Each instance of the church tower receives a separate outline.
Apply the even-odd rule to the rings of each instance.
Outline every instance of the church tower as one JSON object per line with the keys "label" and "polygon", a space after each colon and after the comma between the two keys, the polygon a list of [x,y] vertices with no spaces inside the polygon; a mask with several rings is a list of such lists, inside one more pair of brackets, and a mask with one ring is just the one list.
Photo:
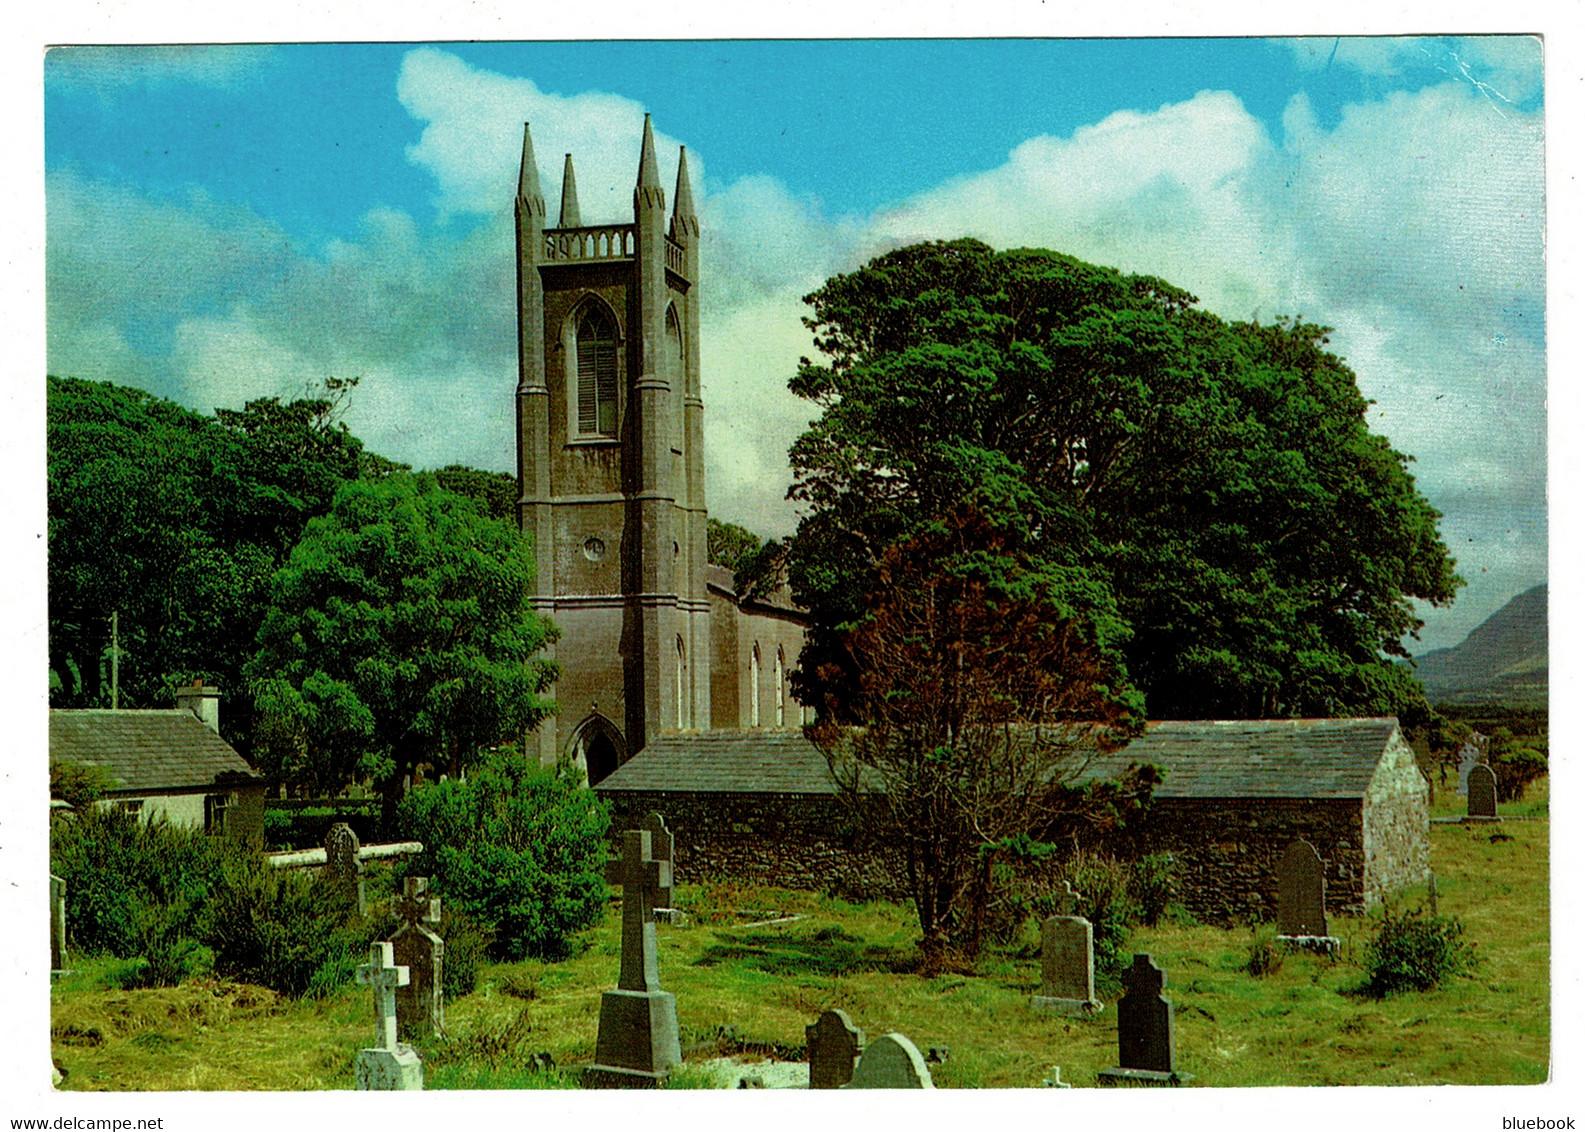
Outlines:
{"label": "church tower", "polygon": [[516,203],[519,331],[519,378],[516,401],[520,525],[533,543],[537,570],[534,607],[563,630],[553,652],[563,669],[554,693],[561,710],[535,732],[541,762],[565,756],[580,760],[595,783],[664,730],[709,729],[711,680],[699,356],[699,228],[683,149],[669,224],[649,115],[645,116],[631,224],[583,225],[579,212],[572,155],[566,155],[558,223],[550,228],[527,123]]}

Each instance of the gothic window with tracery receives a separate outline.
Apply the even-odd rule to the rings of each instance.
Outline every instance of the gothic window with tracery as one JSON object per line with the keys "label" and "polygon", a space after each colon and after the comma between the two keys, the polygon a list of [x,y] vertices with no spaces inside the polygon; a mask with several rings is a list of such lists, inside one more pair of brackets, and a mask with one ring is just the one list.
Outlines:
{"label": "gothic window with tracery", "polygon": [[598,304],[591,304],[579,319],[574,342],[575,370],[577,381],[577,431],[580,436],[616,437],[617,433],[617,333],[613,320]]}

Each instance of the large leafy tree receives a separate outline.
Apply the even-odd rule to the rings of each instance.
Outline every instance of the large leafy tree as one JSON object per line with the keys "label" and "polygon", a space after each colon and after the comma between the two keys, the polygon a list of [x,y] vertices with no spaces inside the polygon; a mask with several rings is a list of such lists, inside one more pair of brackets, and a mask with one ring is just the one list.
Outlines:
{"label": "large leafy tree", "polygon": [[536,656],[555,631],[529,609],[532,573],[528,547],[511,525],[486,517],[475,503],[439,487],[432,475],[399,474],[346,484],[338,491],[328,514],[311,522],[272,584],[270,607],[258,632],[258,650],[247,666],[258,714],[257,748],[265,769],[279,780],[331,792],[361,777],[378,781],[391,819],[404,780],[422,763],[454,772],[474,762],[486,748],[521,735],[552,709],[540,695],[554,677],[554,664]]}
{"label": "large leafy tree", "polygon": [[[118,614],[120,642],[119,701],[123,707],[168,706],[171,687],[197,677],[215,682],[225,691],[241,691],[242,641],[251,641],[263,613],[269,580],[312,516],[325,512],[338,485],[359,474],[362,446],[338,421],[340,401],[351,383],[333,383],[319,394],[284,403],[271,397],[209,418],[138,390],[107,383],[50,377],[47,384],[47,445],[51,702],[61,707],[110,705],[110,617]],[[222,715],[227,737],[247,751],[248,713],[239,709]]]}
{"label": "large leafy tree", "polygon": [[1139,729],[1142,703],[1127,679],[1118,645],[1126,634],[1107,592],[1082,567],[1029,557],[1028,534],[966,505],[883,552],[860,616],[840,636],[857,678],[843,685],[847,709],[863,727],[839,727],[828,710],[812,733],[860,820],[878,840],[897,849],[919,921],[926,970],[938,970],[954,952],[976,953],[999,894],[997,865],[1042,838],[1092,824],[1113,825],[1149,793],[1147,781],[1132,773],[1127,783],[1079,784],[1090,756],[1117,745]]}
{"label": "large leafy tree", "polygon": [[1164,717],[1320,715],[1425,711],[1419,685],[1391,658],[1405,655],[1399,639],[1418,628],[1411,599],[1447,603],[1460,583],[1437,529],[1438,515],[1417,491],[1403,455],[1369,432],[1354,375],[1326,346],[1324,329],[1295,321],[1269,325],[1229,323],[1196,308],[1194,296],[1157,278],[1126,275],[1045,250],[997,251],[966,240],[906,247],[832,280],[808,298],[820,362],[804,361],[790,387],[823,411],[791,451],[796,478],[791,494],[810,509],[788,549],[794,590],[816,622],[795,682],[802,695],[841,710],[860,673],[842,634],[859,617],[885,551],[974,496],[991,516],[1017,516],[1029,533],[1029,555],[1082,567],[1094,584],[1108,587],[1129,637],[1123,656],[1153,715]]}

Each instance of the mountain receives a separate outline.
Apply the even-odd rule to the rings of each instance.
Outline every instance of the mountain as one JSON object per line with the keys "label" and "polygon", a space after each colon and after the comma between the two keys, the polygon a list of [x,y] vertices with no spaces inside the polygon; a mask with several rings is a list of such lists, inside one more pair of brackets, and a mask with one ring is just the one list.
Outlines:
{"label": "mountain", "polygon": [[1417,672],[1432,702],[1509,700],[1546,701],[1548,681],[1547,585],[1543,583],[1516,596],[1470,633],[1465,640],[1453,648],[1433,650],[1416,659]]}

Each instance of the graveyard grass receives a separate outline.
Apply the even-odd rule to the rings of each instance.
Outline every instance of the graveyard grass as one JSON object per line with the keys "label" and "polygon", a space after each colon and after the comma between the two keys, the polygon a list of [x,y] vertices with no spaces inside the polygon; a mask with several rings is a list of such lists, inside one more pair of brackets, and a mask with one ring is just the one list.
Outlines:
{"label": "graveyard grass", "polygon": [[[1430,835],[1441,913],[1458,917],[1483,960],[1474,974],[1432,991],[1373,1000],[1345,993],[1363,981],[1362,956],[1374,929],[1370,918],[1332,917],[1330,927],[1343,944],[1339,959],[1289,953],[1277,971],[1259,979],[1242,971],[1255,932],[1175,922],[1134,930],[1132,949],[1151,952],[1168,974],[1167,997],[1175,1004],[1177,1064],[1198,1086],[1532,1084],[1548,1079],[1550,1029],[1547,781],[1502,813],[1531,819],[1479,825],[1433,824]],[[1027,1005],[1040,980],[1034,924],[1019,944],[987,955],[976,974],[922,978],[911,972],[916,925],[908,907],[880,903],[852,905],[816,894],[715,884],[679,887],[678,903],[691,914],[686,927],[660,926],[661,984],[677,996],[686,1063],[674,1076],[674,1088],[730,1087],[701,1064],[714,1057],[802,1059],[805,1026],[826,1008],[844,1008],[870,1039],[897,1029],[921,1047],[949,1046],[949,1060],[932,1068],[939,1087],[1033,1087],[1058,1063],[1067,1082],[1093,1087],[1098,1072],[1116,1063],[1116,1005],[1085,1021],[1035,1013]],[[52,1051],[70,1089],[350,1089],[356,1050],[373,1042],[370,992],[350,985],[327,1000],[293,1002],[258,988],[201,979],[172,988],[128,992],[103,989],[109,963],[87,959],[53,988]],[[450,1040],[421,1042],[427,1089],[576,1088],[576,1065],[592,1060],[601,992],[616,984],[621,908],[614,900],[602,924],[583,935],[581,954],[562,963],[525,962],[486,966],[474,993],[447,1006]],[[1462,801],[1438,793],[1433,815],[1462,813]],[[1400,893],[1395,908],[1423,904],[1424,888]],[[555,1068],[531,1068],[539,1053],[549,1054]]]}

